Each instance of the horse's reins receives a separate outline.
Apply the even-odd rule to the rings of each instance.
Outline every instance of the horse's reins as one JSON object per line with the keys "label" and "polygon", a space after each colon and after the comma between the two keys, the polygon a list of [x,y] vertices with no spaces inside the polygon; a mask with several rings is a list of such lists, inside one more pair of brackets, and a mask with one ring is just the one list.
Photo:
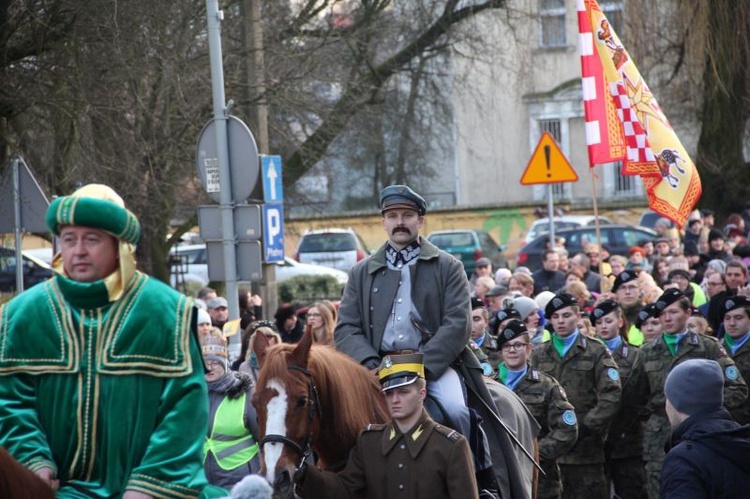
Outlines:
{"label": "horse's reins", "polygon": [[288,446],[295,450],[301,457],[300,465],[312,454],[313,424],[316,413],[322,420],[322,410],[319,398],[317,386],[315,385],[313,373],[304,367],[295,364],[287,365],[287,369],[300,372],[307,377],[308,393],[308,422],[309,430],[303,446],[293,440],[283,435],[273,434],[266,434],[260,441],[261,448],[265,443],[272,442],[277,442]]}

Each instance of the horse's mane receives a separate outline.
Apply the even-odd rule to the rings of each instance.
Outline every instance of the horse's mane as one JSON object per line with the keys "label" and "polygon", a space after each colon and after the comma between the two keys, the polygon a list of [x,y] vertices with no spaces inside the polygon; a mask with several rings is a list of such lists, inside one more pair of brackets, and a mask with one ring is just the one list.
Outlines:
{"label": "horse's mane", "polygon": [[[322,418],[326,427],[332,425],[336,435],[344,439],[351,439],[352,443],[361,430],[371,423],[382,423],[387,421],[388,417],[383,398],[379,396],[380,386],[376,378],[366,369],[358,364],[349,357],[329,346],[319,345],[312,345],[310,349],[307,369],[313,373],[314,381],[318,388],[322,409]],[[258,382],[260,386],[264,386],[267,380],[275,378],[285,379],[291,374],[286,365],[290,362],[295,345],[281,344],[269,349],[263,363]]]}

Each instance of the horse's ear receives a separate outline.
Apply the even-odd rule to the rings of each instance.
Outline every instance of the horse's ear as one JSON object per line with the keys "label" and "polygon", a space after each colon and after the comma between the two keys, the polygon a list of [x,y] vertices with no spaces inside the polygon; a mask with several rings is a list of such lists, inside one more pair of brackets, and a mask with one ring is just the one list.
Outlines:
{"label": "horse's ear", "polygon": [[256,331],[253,335],[253,345],[252,349],[258,361],[258,365],[262,365],[268,349],[270,345],[267,337],[265,334],[259,333]]}
{"label": "horse's ear", "polygon": [[303,334],[300,340],[294,350],[292,356],[296,364],[302,367],[307,367],[310,349],[313,342],[313,332],[308,328]]}

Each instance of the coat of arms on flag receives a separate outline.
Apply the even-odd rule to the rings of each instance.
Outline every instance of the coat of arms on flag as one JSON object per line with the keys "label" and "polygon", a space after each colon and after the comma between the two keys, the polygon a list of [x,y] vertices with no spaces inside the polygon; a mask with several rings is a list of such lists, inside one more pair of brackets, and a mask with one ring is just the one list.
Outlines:
{"label": "coat of arms on flag", "polygon": [[582,83],[586,123],[586,132],[590,166],[615,161],[623,161],[622,174],[642,176],[648,194],[649,204],[653,210],[671,219],[682,227],[701,195],[701,184],[698,172],[638,70],[595,0],[578,0],[579,33],[582,68]]}

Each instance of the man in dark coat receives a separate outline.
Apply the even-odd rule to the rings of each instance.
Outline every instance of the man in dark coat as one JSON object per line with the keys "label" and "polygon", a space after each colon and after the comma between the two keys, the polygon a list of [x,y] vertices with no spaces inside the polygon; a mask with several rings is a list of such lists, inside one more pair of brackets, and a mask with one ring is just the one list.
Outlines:
{"label": "man in dark coat", "polygon": [[558,252],[553,249],[546,249],[542,254],[542,268],[533,273],[532,277],[534,281],[534,296],[543,291],[550,291],[554,292],[561,288],[565,285],[565,274],[559,270],[560,257]]}
{"label": "man in dark coat", "polygon": [[[484,401],[492,401],[482,380],[482,369],[473,353],[466,348],[469,339],[471,310],[468,280],[460,262],[419,236],[427,206],[426,201],[409,187],[396,185],[387,187],[380,194],[380,205],[388,241],[374,254],[359,262],[352,268],[339,310],[339,319],[334,334],[336,347],[369,369],[377,368],[385,354],[407,350],[423,352],[428,393],[440,402],[451,420],[464,435],[471,435],[471,414],[466,405],[465,396],[466,390],[457,372],[451,365],[460,357],[467,386],[480,393]],[[476,454],[481,485],[492,486],[487,467],[490,462],[501,481],[500,486],[503,497],[523,497],[519,463],[502,457]],[[507,435],[491,427],[492,416],[481,412],[489,440],[495,440],[505,456],[514,451]]]}
{"label": "man in dark coat", "polygon": [[424,410],[423,403],[426,394],[424,374],[423,354],[413,354],[385,356],[379,375],[392,421],[387,424],[371,424],[360,434],[343,471],[338,474],[303,465],[295,474],[299,494],[307,499],[319,497],[329,499],[355,497],[359,492],[369,499],[384,499],[396,497],[422,497],[434,499],[460,499],[478,497],[478,492],[474,479],[472,456],[466,439],[456,431],[435,423]]}
{"label": "man in dark coat", "polygon": [[750,426],[742,426],[734,421],[723,405],[724,374],[721,367],[716,361],[705,359],[690,359],[675,367],[668,376],[665,384],[666,412],[673,429],[670,442],[670,449],[665,459],[660,479],[660,497],[665,498],[697,499],[747,497],[750,489],[750,462],[745,457],[750,455]]}

